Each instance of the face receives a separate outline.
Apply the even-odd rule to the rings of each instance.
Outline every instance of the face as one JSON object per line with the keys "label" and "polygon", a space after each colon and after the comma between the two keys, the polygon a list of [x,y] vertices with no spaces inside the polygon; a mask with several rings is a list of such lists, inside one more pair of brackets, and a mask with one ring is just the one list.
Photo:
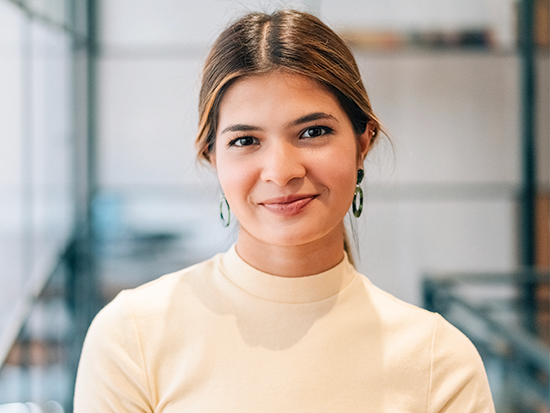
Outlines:
{"label": "face", "polygon": [[336,234],[343,235],[343,220],[352,202],[358,171],[367,152],[371,129],[370,124],[363,136],[356,136],[349,119],[333,95],[312,79],[301,75],[276,72],[239,79],[230,86],[221,102],[215,150],[212,156],[212,162],[217,171],[220,183],[232,211],[240,222],[239,243],[243,237],[278,246],[302,245],[330,238]]}

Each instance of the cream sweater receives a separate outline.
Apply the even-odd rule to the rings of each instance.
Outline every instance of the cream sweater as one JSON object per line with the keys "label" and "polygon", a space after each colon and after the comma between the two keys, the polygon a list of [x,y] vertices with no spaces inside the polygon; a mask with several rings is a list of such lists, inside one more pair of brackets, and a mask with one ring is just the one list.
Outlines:
{"label": "cream sweater", "polygon": [[187,269],[166,276],[133,290],[123,292],[98,314],[89,330],[82,353],[76,385],[75,412],[206,412],[297,413],[352,412],[443,412],[470,413],[495,412],[481,359],[468,339],[440,316],[407,304],[376,288],[345,259],[336,267],[318,275],[296,278],[277,277],[256,270],[242,260],[233,247],[230,251]]}

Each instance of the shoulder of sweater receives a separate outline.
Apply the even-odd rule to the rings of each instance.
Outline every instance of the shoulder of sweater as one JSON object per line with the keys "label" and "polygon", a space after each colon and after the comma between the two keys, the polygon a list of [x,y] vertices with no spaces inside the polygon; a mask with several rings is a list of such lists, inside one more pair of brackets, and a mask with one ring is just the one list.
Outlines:
{"label": "shoulder of sweater", "polygon": [[422,325],[432,334],[433,340],[433,345],[440,350],[450,347],[454,347],[454,352],[461,353],[465,358],[470,359],[477,356],[477,351],[467,336],[455,326],[438,313],[435,313],[406,302],[375,286],[365,277],[363,277],[364,282],[371,294],[372,299],[380,316],[387,319],[393,319],[397,325],[407,325],[413,329],[417,329]]}
{"label": "shoulder of sweater", "polygon": [[129,314],[135,317],[139,317],[144,316],[149,317],[161,314],[166,311],[175,298],[181,298],[186,292],[194,288],[208,279],[207,274],[213,272],[216,266],[216,256],[210,259],[175,272],[167,274],[132,289],[123,290],[109,303],[99,312],[98,317],[105,313],[114,319],[120,319],[122,314]]}
{"label": "shoulder of sweater", "polygon": [[403,333],[412,331],[430,338],[432,342],[432,349],[444,358],[449,356],[449,353],[453,353],[448,362],[460,360],[464,361],[473,359],[480,360],[477,351],[471,341],[465,334],[439,314],[427,310],[401,300],[373,285],[367,278],[363,276],[363,281],[370,295],[374,306],[380,318],[384,320],[386,324]]}
{"label": "shoulder of sweater", "polygon": [[435,323],[435,317],[439,316],[439,315],[402,300],[376,286],[366,277],[359,274],[367,291],[369,292],[370,297],[378,312],[382,315],[386,313],[395,317],[408,319],[412,317],[416,320],[424,320],[431,323]]}

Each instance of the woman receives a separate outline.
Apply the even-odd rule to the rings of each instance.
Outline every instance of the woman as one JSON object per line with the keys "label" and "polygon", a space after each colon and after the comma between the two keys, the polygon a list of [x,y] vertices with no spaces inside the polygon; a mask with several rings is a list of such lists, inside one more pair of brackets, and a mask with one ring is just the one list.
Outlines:
{"label": "woman", "polygon": [[340,38],[314,16],[294,11],[281,11],[271,15],[252,13],[235,22],[218,37],[206,61],[199,104],[200,122],[197,143],[199,155],[216,169],[224,196],[222,203],[226,224],[232,212],[240,222],[238,242],[225,254],[119,295],[94,319],[84,346],[76,385],[75,412],[395,412],[494,412],[483,364],[471,342],[441,317],[402,302],[373,286],[351,263],[343,220],[351,205],[355,217],[361,214],[363,161],[378,137],[379,123],[372,110],[353,57]]}

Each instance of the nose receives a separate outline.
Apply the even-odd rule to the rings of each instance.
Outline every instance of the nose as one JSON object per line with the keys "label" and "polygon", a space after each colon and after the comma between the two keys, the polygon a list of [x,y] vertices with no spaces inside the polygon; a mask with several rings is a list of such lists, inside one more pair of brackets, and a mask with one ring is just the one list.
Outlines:
{"label": "nose", "polygon": [[281,187],[284,187],[294,179],[304,178],[306,171],[303,156],[300,149],[289,142],[279,141],[269,146],[265,151],[265,155],[262,159],[262,166],[261,179],[266,182],[272,182]]}

